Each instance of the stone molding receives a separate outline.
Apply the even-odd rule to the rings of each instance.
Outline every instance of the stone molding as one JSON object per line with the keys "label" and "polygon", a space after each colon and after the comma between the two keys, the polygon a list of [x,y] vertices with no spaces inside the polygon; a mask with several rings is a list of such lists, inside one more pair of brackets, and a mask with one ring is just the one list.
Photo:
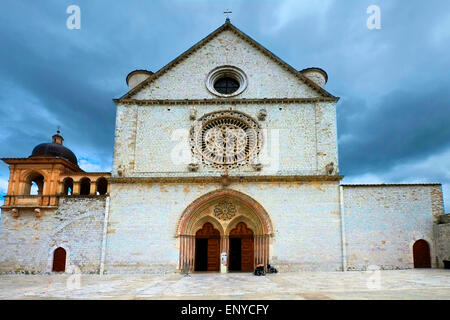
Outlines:
{"label": "stone molding", "polygon": [[[182,177],[112,177],[107,180],[112,184],[146,183],[221,183],[223,176],[184,176]],[[341,176],[327,176],[323,175],[307,176],[288,176],[273,175],[269,176],[227,176],[227,178],[231,183],[236,182],[295,182],[297,181],[302,182],[325,181],[340,181],[345,177]]]}
{"label": "stone molding", "polygon": [[147,100],[131,99],[112,99],[116,104],[148,106],[149,105],[209,105],[213,104],[218,105],[227,105],[250,104],[281,104],[304,103],[329,102],[337,102],[340,98],[320,97],[315,97],[311,98],[274,98],[252,99],[243,98],[241,99],[180,99],[151,99]]}

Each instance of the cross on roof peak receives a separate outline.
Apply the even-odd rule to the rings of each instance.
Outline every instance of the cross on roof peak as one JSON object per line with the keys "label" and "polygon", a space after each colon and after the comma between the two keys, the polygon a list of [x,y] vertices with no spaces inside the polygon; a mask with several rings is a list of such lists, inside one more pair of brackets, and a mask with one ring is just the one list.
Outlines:
{"label": "cross on roof peak", "polygon": [[230,22],[230,14],[232,14],[232,11],[228,9],[227,10],[223,12],[226,16],[226,22]]}

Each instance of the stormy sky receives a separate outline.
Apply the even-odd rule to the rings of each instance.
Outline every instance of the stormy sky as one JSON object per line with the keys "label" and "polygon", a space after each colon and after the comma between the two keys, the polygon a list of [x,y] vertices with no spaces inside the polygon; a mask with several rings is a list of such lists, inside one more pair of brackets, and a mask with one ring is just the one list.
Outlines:
{"label": "stormy sky", "polygon": [[[329,76],[327,91],[342,98],[337,105],[340,165],[340,173],[345,176],[344,183],[389,183],[442,182],[447,209],[450,201],[450,2],[437,0],[419,1],[389,0],[291,0],[284,1],[240,0],[83,1],[49,0],[33,1],[3,0],[1,4],[0,33],[0,157],[28,157],[36,144],[49,141],[59,125],[67,145],[78,157],[80,166],[87,171],[110,171],[112,163],[115,119],[115,106],[111,99],[121,97],[127,90],[125,79],[130,70],[141,69],[156,71],[224,23],[223,10],[233,10],[231,18],[233,24],[297,69],[315,66],[325,69]],[[74,4],[81,8],[81,30],[71,30],[66,27],[67,7]],[[381,8],[381,29],[368,30],[366,23],[370,15],[366,11],[371,4]],[[8,174],[7,164],[0,163],[0,194],[6,194]]]}

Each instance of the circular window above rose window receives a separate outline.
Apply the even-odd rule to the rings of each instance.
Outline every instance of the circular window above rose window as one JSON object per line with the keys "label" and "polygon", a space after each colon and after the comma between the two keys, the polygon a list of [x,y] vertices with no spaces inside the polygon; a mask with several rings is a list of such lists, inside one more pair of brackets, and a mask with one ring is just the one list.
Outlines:
{"label": "circular window above rose window", "polygon": [[247,87],[248,82],[247,77],[244,72],[240,69],[236,67],[232,66],[221,66],[212,70],[208,75],[206,81],[206,86],[209,91],[215,95],[221,97],[233,97],[243,92]]}

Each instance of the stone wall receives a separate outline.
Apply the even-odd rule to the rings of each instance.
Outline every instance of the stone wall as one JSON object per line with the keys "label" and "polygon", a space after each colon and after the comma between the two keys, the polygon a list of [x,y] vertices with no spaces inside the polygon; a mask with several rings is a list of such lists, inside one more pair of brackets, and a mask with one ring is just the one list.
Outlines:
{"label": "stone wall", "polygon": [[[178,264],[179,242],[175,235],[177,223],[186,207],[195,200],[209,192],[220,189],[220,184],[186,183],[119,183],[112,183],[111,188],[111,196],[105,267],[107,273],[141,272],[150,273],[175,272]],[[247,183],[234,183],[228,188],[241,192],[257,201],[269,213],[274,229],[274,234],[270,241],[270,262],[274,264],[282,271],[314,270],[333,271],[341,270],[341,242],[339,204],[339,188],[337,182],[295,182],[277,183],[273,182]]]}
{"label": "stone wall", "polygon": [[436,250],[433,233],[433,226],[436,221],[437,215],[443,213],[441,185],[366,185],[354,186],[346,184],[343,188],[344,196],[344,213],[346,245],[347,266],[349,270],[363,270],[372,264],[384,269],[404,269],[413,268],[413,259],[412,248],[415,241],[422,239],[426,240],[430,246],[433,267],[436,267]]}
{"label": "stone wall", "polygon": [[105,197],[100,196],[90,197],[69,196],[59,198],[59,208],[55,210],[41,210],[42,216],[36,219],[32,209],[21,209],[19,218],[13,218],[9,211],[3,210],[2,215],[2,227],[0,231],[0,272],[5,273],[13,272],[32,273],[40,273],[51,272],[53,259],[53,251],[58,247],[63,247],[67,253],[67,266],[71,265],[78,266],[83,273],[94,273],[99,272],[105,204]]}
{"label": "stone wall", "polygon": [[[195,106],[199,118],[208,113],[223,110],[234,110],[242,112],[257,120],[258,111],[264,108],[267,112],[266,121],[259,121],[264,136],[260,159],[263,166],[262,170],[257,172],[249,165],[230,170],[230,175],[234,172],[247,175],[284,174],[309,175],[325,175],[325,166],[332,161],[337,168],[337,162],[335,107],[334,103],[309,103],[267,104],[262,106],[258,104],[225,105],[205,104]],[[204,176],[219,170],[201,165],[198,172],[190,173],[187,165],[193,160],[189,141],[189,130],[196,123],[189,118],[191,105],[118,105],[117,109],[116,132],[113,176],[118,175],[118,170],[122,170],[124,176],[153,176],[158,173],[165,176],[178,175]]]}
{"label": "stone wall", "polygon": [[450,214],[448,214],[439,216],[439,221],[434,227],[434,231],[436,247],[437,264],[438,264],[440,268],[443,268],[444,266],[443,260],[447,260],[450,261]]}

